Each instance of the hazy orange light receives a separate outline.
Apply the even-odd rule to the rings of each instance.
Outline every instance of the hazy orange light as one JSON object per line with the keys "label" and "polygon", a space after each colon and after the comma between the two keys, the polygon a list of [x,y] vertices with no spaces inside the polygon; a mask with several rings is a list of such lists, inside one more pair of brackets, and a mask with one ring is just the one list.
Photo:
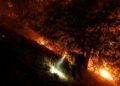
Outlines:
{"label": "hazy orange light", "polygon": [[41,45],[45,45],[45,42],[43,41],[40,42]]}
{"label": "hazy orange light", "polygon": [[100,75],[105,78],[110,80],[114,80],[113,79],[110,73],[108,73],[110,72],[104,69],[100,69]]}
{"label": "hazy orange light", "polygon": [[108,70],[108,67],[104,65],[105,66],[105,70],[104,68],[100,68],[99,66],[95,66],[93,63],[92,59],[89,59],[88,66],[88,70],[93,72],[103,77],[104,78],[108,79],[109,80],[113,80],[113,78],[111,74],[110,75],[110,71],[106,70],[106,67]]}

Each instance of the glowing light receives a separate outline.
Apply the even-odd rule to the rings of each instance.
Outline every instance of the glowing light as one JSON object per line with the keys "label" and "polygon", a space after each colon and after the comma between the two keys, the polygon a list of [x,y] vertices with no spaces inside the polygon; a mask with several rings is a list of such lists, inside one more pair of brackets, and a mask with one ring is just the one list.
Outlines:
{"label": "glowing light", "polygon": [[90,58],[88,62],[88,70],[93,71],[94,71],[93,62],[91,58]]}
{"label": "glowing light", "polygon": [[67,55],[67,52],[65,52],[61,59],[59,61],[57,65],[58,66],[60,66],[64,60]]}
{"label": "glowing light", "polygon": [[110,80],[114,80],[113,79],[111,75],[108,71],[104,69],[100,69],[100,75],[105,78]]}
{"label": "glowing light", "polygon": [[68,80],[67,79],[67,77],[63,74],[65,73],[63,73],[58,69],[56,68],[52,65],[50,65],[50,71],[52,74],[56,74],[62,79]]}
{"label": "glowing light", "polygon": [[[100,69],[99,66],[96,66],[95,64],[94,65],[92,59],[89,59],[88,68],[89,71],[91,71],[101,76],[104,78],[108,79],[108,80],[113,80],[113,78],[112,76],[108,70],[106,70],[106,67],[107,69],[110,69],[107,67],[106,64],[104,64],[104,68]],[[105,69],[104,68],[105,68]]]}
{"label": "glowing light", "polygon": [[45,45],[45,42],[43,41],[40,42],[41,45]]}
{"label": "glowing light", "polygon": [[60,66],[63,62],[67,54],[66,52],[65,52],[62,57],[58,62],[56,65],[57,66],[49,65],[50,67],[50,71],[51,73],[56,74],[62,79],[67,80],[67,78],[63,72],[61,71],[59,70],[61,70]]}

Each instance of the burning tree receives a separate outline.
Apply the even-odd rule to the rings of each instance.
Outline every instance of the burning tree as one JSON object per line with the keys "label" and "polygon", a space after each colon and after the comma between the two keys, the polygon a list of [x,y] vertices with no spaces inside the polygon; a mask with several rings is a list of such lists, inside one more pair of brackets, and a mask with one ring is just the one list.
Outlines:
{"label": "burning tree", "polygon": [[[44,33],[43,35],[47,37],[49,39],[54,41],[52,42],[56,42],[59,43],[62,48],[61,50],[67,49],[70,50],[82,50],[86,57],[86,68],[87,70],[88,61],[91,56],[94,57],[96,56],[99,60],[99,63],[101,63],[101,61],[100,59],[105,58],[108,60],[107,56],[108,57],[111,56],[110,59],[114,59],[114,54],[116,53],[113,54],[117,49],[118,51],[119,42],[119,38],[118,40],[119,34],[119,30],[118,28],[115,32],[111,30],[113,29],[114,31],[117,26],[113,26],[115,25],[119,22],[118,18],[114,17],[113,14],[114,13],[116,9],[118,9],[119,2],[115,1],[117,2],[109,1],[105,0],[101,2],[99,0],[95,2],[88,2],[87,0],[83,1],[75,0],[76,1],[71,1],[71,3],[67,4],[68,5],[56,2],[58,1],[55,1],[51,3],[44,8],[44,11],[42,17],[44,17],[44,19],[42,23],[41,22],[41,27],[42,27],[39,31],[41,34]],[[111,14],[113,18],[111,20]],[[111,51],[113,53],[112,54],[110,53]],[[110,6],[113,5],[113,7]],[[92,4],[94,3],[95,5]],[[45,29],[46,31],[43,30]]]}

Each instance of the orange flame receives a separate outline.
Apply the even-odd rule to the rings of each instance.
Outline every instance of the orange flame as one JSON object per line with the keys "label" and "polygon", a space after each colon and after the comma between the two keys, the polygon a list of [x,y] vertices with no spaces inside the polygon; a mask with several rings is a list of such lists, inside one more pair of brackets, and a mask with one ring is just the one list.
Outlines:
{"label": "orange flame", "polygon": [[17,29],[16,32],[21,35],[28,39],[32,40],[38,43],[39,44],[44,46],[50,50],[51,50],[56,53],[60,55],[63,53],[61,46],[57,43],[53,43],[47,39],[36,32],[30,28],[28,27],[27,27],[23,29]]}
{"label": "orange flame", "polygon": [[[92,59],[90,57],[88,64],[88,70],[93,72],[103,77],[104,78],[108,79],[109,80],[113,80],[113,78],[111,74],[109,73],[111,72],[107,70],[108,68],[107,66],[103,67],[104,68],[96,67],[95,66],[93,63]],[[106,68],[107,68],[107,69],[106,69]]]}
{"label": "orange flame", "polygon": [[110,80],[114,80],[113,79],[110,73],[108,73],[110,72],[104,69],[100,69],[100,75],[105,78]]}

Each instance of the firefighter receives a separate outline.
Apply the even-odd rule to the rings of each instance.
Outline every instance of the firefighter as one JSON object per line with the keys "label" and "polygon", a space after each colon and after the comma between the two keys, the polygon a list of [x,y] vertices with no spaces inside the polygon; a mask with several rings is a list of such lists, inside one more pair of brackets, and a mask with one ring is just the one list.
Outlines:
{"label": "firefighter", "polygon": [[68,55],[69,56],[68,59],[70,68],[71,74],[73,78],[73,79],[82,78],[83,78],[83,75],[85,67],[85,61],[86,63],[85,58],[83,54],[75,53],[77,52],[69,52]]}

